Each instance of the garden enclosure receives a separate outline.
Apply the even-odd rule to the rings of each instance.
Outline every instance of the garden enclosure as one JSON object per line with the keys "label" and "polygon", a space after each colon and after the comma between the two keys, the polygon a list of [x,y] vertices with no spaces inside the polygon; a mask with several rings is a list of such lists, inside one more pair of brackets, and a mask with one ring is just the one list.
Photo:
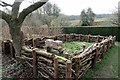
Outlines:
{"label": "garden enclosure", "polygon": [[[37,77],[38,74],[45,78],[52,79],[56,78],[73,79],[80,79],[86,72],[89,68],[94,68],[95,64],[101,61],[105,54],[108,50],[109,49],[114,45],[116,36],[99,36],[101,35],[95,36],[90,35],[74,34],[61,34],[63,35],[53,36],[44,37],[33,39],[28,39],[30,40],[25,39],[24,42],[25,45],[22,48],[21,56],[15,56],[14,53],[15,53],[12,45],[11,41],[3,41],[2,46],[3,44],[3,53],[6,53],[7,50],[12,53],[12,56],[19,60],[26,63],[27,64],[32,68],[33,68],[33,72],[35,77]],[[83,51],[82,52],[80,51],[77,52],[73,55],[68,55],[70,54],[66,52],[62,53],[64,54],[64,56],[60,56],[46,51],[40,48],[44,48],[46,38],[47,39],[60,40],[64,42],[69,42],[78,41],[82,42],[83,41],[90,42],[94,42],[94,44],[93,44],[87,48]],[[5,45],[9,45],[9,47],[7,46]]]}

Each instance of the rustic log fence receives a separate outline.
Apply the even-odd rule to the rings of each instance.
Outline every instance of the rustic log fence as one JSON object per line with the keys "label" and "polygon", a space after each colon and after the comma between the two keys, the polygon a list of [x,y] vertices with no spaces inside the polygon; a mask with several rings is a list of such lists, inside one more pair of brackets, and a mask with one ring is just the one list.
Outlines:
{"label": "rustic log fence", "polygon": [[[70,42],[75,41],[79,41],[92,42],[96,42],[96,43],[100,42],[105,39],[108,38],[103,36],[97,35],[99,36],[93,36],[89,34],[89,35],[75,34],[60,34],[62,35],[54,36],[48,36],[39,38],[35,38],[34,41],[35,47],[40,48],[42,48],[45,44],[45,40],[48,39],[60,40],[64,42]],[[29,45],[32,46],[33,44],[33,39],[25,39],[25,41],[24,39],[25,45]]]}
{"label": "rustic log fence", "polygon": [[[63,78],[68,80],[72,78],[77,80],[81,78],[86,72],[89,68],[94,68],[95,64],[100,62],[104,57],[105,54],[108,50],[110,48],[114,45],[116,36],[110,36],[106,37],[102,36],[98,35],[100,36],[85,35],[79,34],[61,34],[63,35],[47,37],[34,39],[26,40],[25,41],[25,46],[23,46],[21,54],[23,55],[19,56],[16,56],[16,59],[18,59],[22,60],[32,68],[33,68],[34,77],[37,77],[38,74],[45,78],[52,79]],[[76,55],[72,56],[69,55],[69,53],[64,53],[64,57],[59,56],[39,49],[39,47],[44,47],[44,43],[45,39],[63,40],[61,41],[65,42],[80,41],[95,42],[95,43],[87,48],[83,51],[79,53],[76,53]],[[3,46],[3,50],[5,54],[5,46]],[[7,44],[5,43],[7,42],[3,41],[3,45]],[[12,47],[11,43],[10,44]],[[30,46],[31,44],[31,48]]]}

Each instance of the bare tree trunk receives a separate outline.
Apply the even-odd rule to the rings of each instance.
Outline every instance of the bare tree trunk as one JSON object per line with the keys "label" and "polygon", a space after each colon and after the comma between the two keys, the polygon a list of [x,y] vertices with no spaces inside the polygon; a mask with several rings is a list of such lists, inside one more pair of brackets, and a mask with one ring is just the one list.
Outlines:
{"label": "bare tree trunk", "polygon": [[[21,30],[21,26],[19,25],[10,25],[10,30],[9,28],[10,33],[12,36],[11,37],[13,41],[14,49],[15,47],[15,52],[17,56],[20,56],[20,54],[23,42],[22,44],[23,34],[23,32]],[[17,26],[17,29],[14,29],[12,28],[16,28]]]}

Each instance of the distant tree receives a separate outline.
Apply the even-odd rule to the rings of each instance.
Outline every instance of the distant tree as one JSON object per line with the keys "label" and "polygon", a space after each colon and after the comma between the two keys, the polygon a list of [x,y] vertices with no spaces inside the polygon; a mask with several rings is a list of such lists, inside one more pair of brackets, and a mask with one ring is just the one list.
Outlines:
{"label": "distant tree", "polygon": [[53,27],[57,27],[58,25],[58,21],[55,19],[53,19],[51,23],[52,28]]}
{"label": "distant tree", "polygon": [[[55,25],[56,27],[58,23],[57,23],[56,19],[59,17],[60,11],[59,7],[55,4],[53,4],[49,2],[47,3],[43,6],[37,10],[30,14],[29,14],[25,20],[25,24],[35,27],[33,28],[35,32],[36,31],[35,28],[36,26],[36,30],[38,26],[47,25],[49,29],[52,25],[53,27]],[[51,33],[50,30],[49,31],[49,33]]]}
{"label": "distant tree", "polygon": [[89,25],[88,21],[88,17],[84,9],[81,13],[80,18],[81,27],[82,26],[88,26]]}
{"label": "distant tree", "polygon": [[95,18],[95,15],[90,7],[89,9],[88,7],[87,12],[84,10],[81,12],[80,19],[81,26],[92,26]]}
{"label": "distant tree", "polygon": [[118,7],[116,9],[113,13],[109,20],[110,20],[111,23],[119,27],[120,27],[120,0],[118,3]]}
{"label": "distant tree", "polygon": [[111,15],[108,19],[109,22],[114,26],[119,26],[120,28],[120,9],[117,8],[117,10],[111,14]]}
{"label": "distant tree", "polygon": [[39,15],[37,11],[34,12],[29,14],[24,21],[24,25],[26,26],[33,27],[37,27],[42,25],[41,19],[41,15]]}
{"label": "distant tree", "polygon": [[51,25],[54,26],[68,26],[69,25],[69,21],[66,15],[60,14],[58,17],[53,20],[52,19]]}
{"label": "distant tree", "polygon": [[89,19],[87,19],[90,26],[92,26],[95,18],[95,14],[93,12],[91,8],[88,8],[86,13],[88,17],[87,18]]}
{"label": "distant tree", "polygon": [[59,6],[58,8],[56,4],[51,4],[50,2],[44,5],[44,6],[40,8],[41,10],[41,14],[43,15],[43,19],[42,17],[41,19],[43,23],[44,24],[45,24],[49,27],[51,27],[51,24],[52,20],[53,20],[59,16],[60,12]]}
{"label": "distant tree", "polygon": [[58,25],[61,26],[69,26],[69,21],[66,15],[61,14],[57,19]]}
{"label": "distant tree", "polygon": [[53,16],[58,17],[60,13],[60,11],[59,6],[58,8],[56,4],[53,5],[52,14]]}
{"label": "distant tree", "polygon": [[60,12],[59,6],[58,8],[56,4],[51,4],[50,2],[46,4],[42,7],[41,8],[41,14],[43,15],[41,19],[42,23],[45,25],[47,25],[49,30],[48,32],[51,36],[50,32],[51,33],[50,29],[51,25],[51,22],[53,25],[54,21],[52,20],[54,20],[59,16]]}
{"label": "distant tree", "polygon": [[120,0],[118,3],[118,8],[116,8],[117,10],[113,13],[111,18],[110,19],[111,23],[118,26],[119,28],[120,26]]}
{"label": "distant tree", "polygon": [[118,18],[118,12],[114,12],[108,19],[110,22],[111,23],[114,25],[119,25]]}
{"label": "distant tree", "polygon": [[46,15],[50,16],[52,15],[52,7],[53,5],[49,2],[47,3],[45,3],[47,4],[43,6],[43,7],[44,14],[48,14]]}

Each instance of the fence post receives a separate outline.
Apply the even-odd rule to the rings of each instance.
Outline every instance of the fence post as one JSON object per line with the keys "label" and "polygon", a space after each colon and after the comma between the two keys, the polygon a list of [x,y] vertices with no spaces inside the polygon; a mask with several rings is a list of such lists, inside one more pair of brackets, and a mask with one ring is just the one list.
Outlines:
{"label": "fence post", "polygon": [[105,43],[103,43],[103,48],[102,59],[104,58],[105,50]]}
{"label": "fence post", "polygon": [[75,59],[75,72],[76,74],[75,79],[78,80],[79,72],[80,65],[79,67],[80,58],[78,57],[76,58]]}
{"label": "fence post", "polygon": [[32,40],[32,47],[35,48],[35,46],[34,37]]}
{"label": "fence post", "polygon": [[72,75],[71,66],[71,62],[72,61],[68,60],[66,66],[66,80],[71,80],[71,73]]}
{"label": "fence post", "polygon": [[104,46],[105,50],[105,54],[107,51],[107,43],[105,41],[105,48]]}
{"label": "fence post", "polygon": [[97,38],[97,44],[99,41],[99,36],[101,35],[98,35]]}
{"label": "fence post", "polygon": [[58,58],[56,57],[54,57],[54,79],[57,80],[58,78]]}
{"label": "fence post", "polygon": [[13,52],[12,42],[9,43],[10,47],[10,53],[12,56],[12,58],[15,58],[15,54]]}
{"label": "fence post", "polygon": [[112,38],[113,42],[112,46],[116,45],[115,44],[116,36],[113,36]]}
{"label": "fence post", "polygon": [[98,58],[99,49],[98,45],[96,48],[95,57],[94,56],[93,60],[92,64],[93,62],[92,67],[93,68],[94,68]]}
{"label": "fence post", "polygon": [[108,50],[110,47],[110,38],[108,41]]}
{"label": "fence post", "polygon": [[88,34],[87,37],[88,38],[87,42],[90,42],[90,34]]}
{"label": "fence post", "polygon": [[69,59],[69,55],[66,51],[64,54],[64,55],[65,58]]}
{"label": "fence post", "polygon": [[83,51],[86,49],[86,45],[84,44],[82,45]]}
{"label": "fence post", "polygon": [[37,55],[35,50],[34,48],[32,53],[33,55],[33,72],[34,78],[37,78],[38,71],[37,70]]}

